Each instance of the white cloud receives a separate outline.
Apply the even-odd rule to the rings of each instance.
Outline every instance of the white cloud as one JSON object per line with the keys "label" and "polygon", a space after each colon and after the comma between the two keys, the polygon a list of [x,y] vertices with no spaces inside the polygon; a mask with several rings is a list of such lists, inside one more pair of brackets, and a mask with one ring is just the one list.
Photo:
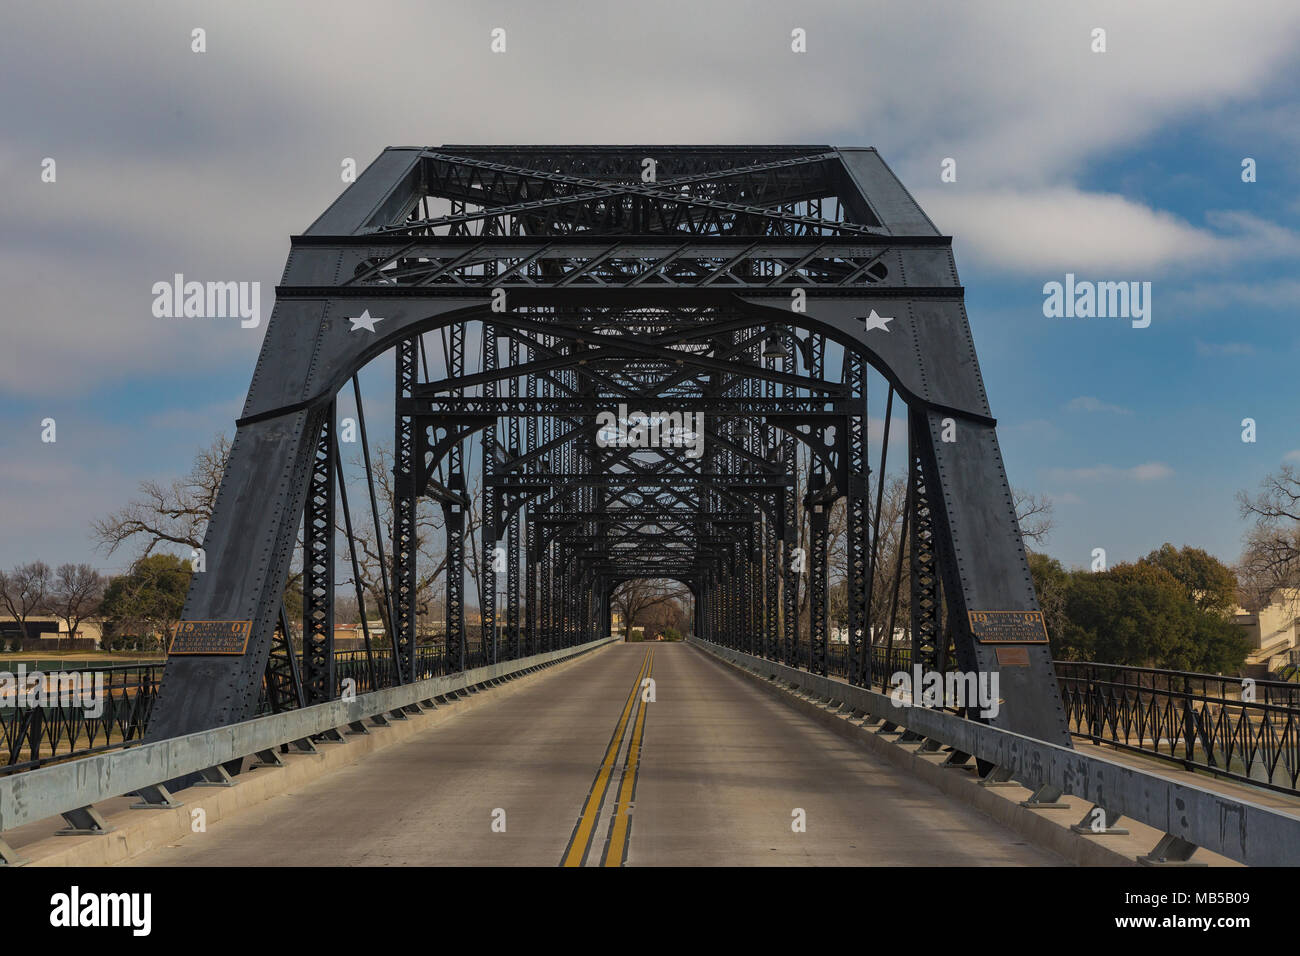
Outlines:
{"label": "white cloud", "polygon": [[1170,478],[1174,473],[1173,469],[1163,462],[1150,462],[1127,468],[1120,468],[1106,464],[1081,468],[1058,468],[1048,469],[1046,473],[1051,480],[1059,482],[1074,481],[1113,481],[1120,480],[1146,482]]}
{"label": "white cloud", "polygon": [[[262,281],[265,319],[292,233],[300,232],[343,190],[338,163],[349,156],[363,166],[385,146],[451,143],[686,143],[805,142],[876,146],[941,226],[957,235],[959,258],[1021,273],[1106,270],[1114,280],[1193,265],[1210,268],[1254,256],[1296,256],[1296,234],[1251,214],[1229,211],[1192,222],[1123,195],[1088,193],[1077,184],[1096,163],[1205,116],[1279,114],[1223,141],[1232,158],[1294,135],[1291,76],[1300,44],[1300,7],[1291,0],[1259,0],[1237,15],[1212,2],[1105,0],[1084,5],[975,3],[941,0],[911,5],[822,0],[750,2],[738,18],[732,5],[659,0],[650,16],[637,4],[429,4],[423,0],[392,0],[363,15],[348,0],[319,0],[310,6],[236,0],[203,8],[209,52],[189,53],[193,11],[181,5],[68,3],[13,6],[0,33],[0,87],[7,91],[0,173],[0,286],[6,290],[6,342],[0,350],[0,392],[27,396],[45,389],[121,402],[106,386],[163,377],[224,376],[239,390],[247,383],[263,331],[151,319],[149,286],[177,271],[196,278]],[[129,436],[47,481],[0,469],[0,498],[23,525],[10,539],[43,540],[119,501],[141,475],[160,474],[159,453]],[[154,423],[194,424],[194,447],[210,438],[203,408]],[[1153,481],[1165,466],[1154,463],[1095,476]],[[134,471],[106,494],[103,462],[115,460]],[[499,24],[509,28],[509,53],[489,54],[488,31]],[[1110,53],[1088,52],[1089,30],[1103,22],[1109,31]],[[1250,303],[1241,289],[1210,285],[1190,293]],[[39,183],[39,160],[48,154],[59,161],[58,184]],[[959,183],[939,189],[939,162],[957,158]],[[808,29],[809,54],[789,53],[791,26]],[[177,385],[175,407],[205,403]],[[1297,295],[1274,283],[1274,303],[1293,303]],[[77,515],[61,504],[86,501]]]}
{"label": "white cloud", "polygon": [[[889,439],[892,447],[897,448],[907,440],[907,430],[906,417],[895,415],[890,420]],[[876,417],[868,416],[868,439],[872,442],[878,442],[883,440],[885,430],[883,417]]]}
{"label": "white cloud", "polygon": [[1097,412],[1108,412],[1126,415],[1132,414],[1131,410],[1117,405],[1105,403],[1093,396],[1080,396],[1067,403],[1066,408],[1072,411]]}
{"label": "white cloud", "polygon": [[[189,52],[190,13],[163,5],[66,4],[9,11],[0,45],[0,87],[28,91],[6,104],[7,151],[0,147],[0,251],[11,313],[58,317],[58,322],[12,328],[0,388],[22,392],[45,364],[76,368],[75,388],[124,379],[191,352],[235,365],[242,350],[206,340],[178,348],[171,336],[105,321],[101,312],[131,310],[138,283],[179,272],[275,282],[289,234],[300,231],[340,192],[339,162],[350,155],[364,166],[384,145],[453,142],[820,142],[877,145],[943,228],[957,234],[961,258],[1021,272],[1101,269],[1151,272],[1173,264],[1210,263],[1251,250],[1294,255],[1295,235],[1242,212],[1225,212],[1202,227],[1119,195],[1086,193],[1071,183],[1089,163],[1199,113],[1261,103],[1300,51],[1300,10],[1289,0],[1257,0],[1248,15],[1227,16],[1215,4],[1101,2],[1078,8],[939,0],[914,7],[809,0],[795,18],[808,32],[809,54],[789,52],[790,7],[780,2],[751,2],[739,19],[718,5],[662,0],[648,19],[637,6],[572,2],[507,8],[390,1],[379,16],[357,17],[351,2],[317,2],[306,20],[297,6],[233,1],[205,11],[208,53]],[[939,160],[958,159],[959,184],[937,189]],[[40,184],[37,163],[43,154],[59,160],[59,183]],[[1090,29],[1105,21],[1111,52],[1089,52]],[[509,52],[489,53],[489,29],[505,23]],[[83,268],[100,270],[94,309]],[[53,61],[58,78],[35,84]],[[918,55],[942,69],[917,69]]]}
{"label": "white cloud", "polygon": [[1238,342],[1216,343],[1207,343],[1198,339],[1196,343],[1197,354],[1203,357],[1217,357],[1247,355],[1254,355],[1256,350],[1252,344]]}
{"label": "white cloud", "polygon": [[1263,308],[1291,308],[1300,302],[1300,280],[1289,278],[1280,278],[1251,282],[1228,281],[1211,283],[1199,283],[1188,288],[1172,291],[1168,297],[1170,307],[1176,309],[1201,310],[1223,308],[1239,309],[1244,306],[1253,306]]}
{"label": "white cloud", "polygon": [[959,192],[934,187],[916,191],[918,199],[941,231],[953,235],[959,262],[974,261],[991,268],[1027,274],[1074,272],[1087,279],[1086,273],[1104,273],[1100,278],[1144,280],[1171,268],[1218,268],[1248,258],[1254,261],[1291,257],[1300,253],[1300,237],[1295,232],[1238,211],[1220,211],[1206,216],[1212,228],[1201,228],[1171,214],[1119,195],[1086,192],[1071,185],[1025,191],[1011,189]]}
{"label": "white cloud", "polygon": [[1158,480],[1173,476],[1173,469],[1162,463],[1146,463],[1131,469],[1134,478],[1140,481]]}

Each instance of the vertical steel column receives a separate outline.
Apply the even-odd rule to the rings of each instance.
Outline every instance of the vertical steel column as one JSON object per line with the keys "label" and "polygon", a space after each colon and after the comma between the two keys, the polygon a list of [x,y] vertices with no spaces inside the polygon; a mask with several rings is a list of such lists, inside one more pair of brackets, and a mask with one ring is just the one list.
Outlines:
{"label": "vertical steel column", "polygon": [[[869,491],[867,381],[867,364],[856,350],[846,348],[844,381],[851,387],[852,400],[847,420],[848,488],[843,490],[846,496],[846,594],[848,637],[848,681],[866,686],[870,684],[871,635],[867,633],[869,596],[868,589],[868,534],[879,532],[868,527]],[[883,472],[878,479],[884,481]]]}
{"label": "vertical steel column", "polygon": [[[540,542],[536,524],[535,507],[530,496],[529,502],[520,511],[520,520],[524,522],[525,545],[524,549],[525,569],[525,586],[524,605],[526,613],[526,655],[540,653],[540,609],[538,601],[539,553]],[[524,450],[530,453],[539,447],[538,428],[538,415],[532,414],[526,419],[525,428],[526,445]],[[536,374],[529,373],[526,378],[526,391],[529,406],[535,413],[538,397],[538,383]],[[530,346],[527,350],[527,362],[536,361],[537,350]],[[535,474],[537,467],[537,462],[530,462],[525,466],[527,474]]]}
{"label": "vertical steel column", "polygon": [[940,623],[941,603],[939,569],[936,555],[932,507],[922,465],[922,443],[928,440],[924,416],[919,414],[909,414],[909,478],[911,494],[910,537],[910,580],[912,647],[912,663],[928,670],[936,669],[942,635]]}
{"label": "vertical steel column", "polygon": [[[511,499],[507,530],[507,591],[506,606],[507,659],[517,659],[521,656],[520,597],[520,544],[519,523],[522,517],[522,511],[514,507],[515,502]],[[520,454],[520,418],[512,413],[508,420],[507,453],[512,459]],[[512,371],[519,363],[519,345],[512,339],[509,344],[507,360]],[[508,393],[511,400],[519,398],[519,381],[517,375],[512,374],[509,380]],[[512,412],[518,403],[512,401]]]}
{"label": "vertical steel column", "polygon": [[[810,609],[808,667],[812,673],[824,674],[827,651],[827,610],[828,516],[825,503],[814,504],[811,499],[820,496],[826,487],[826,479],[818,458],[809,454],[810,468],[805,508],[809,510],[809,605]],[[825,376],[825,337],[819,334],[810,334],[811,358],[809,374],[813,379],[823,380]],[[817,440],[824,439],[824,432],[814,429],[813,433]]]}
{"label": "vertical steel column", "polygon": [[[547,652],[555,648],[553,637],[554,632],[553,609],[554,598],[553,549],[553,532],[545,532],[538,535],[539,547],[538,553],[540,598],[539,634],[540,652]],[[549,415],[541,420],[541,447],[547,446],[552,438],[555,422]],[[539,382],[539,396],[543,399],[550,398],[554,389],[550,377],[540,377]],[[555,471],[553,451],[548,450],[538,464],[538,471]],[[549,350],[551,343],[549,336],[542,336],[542,345]],[[534,515],[534,521],[540,516]]]}
{"label": "vertical steel column", "polygon": [[397,670],[400,682],[409,682],[415,680],[416,610],[418,583],[416,521],[416,510],[418,501],[415,420],[400,413],[402,401],[410,398],[416,382],[418,339],[410,338],[400,341],[396,348],[396,396],[398,411],[395,424],[393,543],[393,628],[398,657]]}
{"label": "vertical steel column", "polygon": [[335,695],[334,652],[334,570],[335,502],[335,403],[331,401],[318,429],[309,477],[304,519],[303,598],[304,618],[302,671],[305,703],[309,705],[333,699]]}
{"label": "vertical steel column", "polygon": [[764,625],[764,656],[774,660],[779,659],[780,636],[779,575],[779,545],[780,539],[777,526],[770,516],[765,514],[763,518],[765,539],[764,546],[764,572],[765,576],[764,591],[765,620]]}
{"label": "vertical steel column", "polygon": [[[779,543],[781,532],[772,515],[764,511],[762,517],[765,532],[764,549],[764,564],[765,580],[764,593],[765,627],[764,656],[774,660],[780,660],[779,550]],[[774,460],[778,449],[776,438],[777,431],[764,419],[762,426],[763,457],[769,461]],[[777,393],[776,383],[769,379],[762,384],[765,398],[774,399]],[[777,359],[773,356],[766,358],[766,367],[770,370],[775,370]],[[779,492],[771,498],[774,513],[780,503]],[[776,337],[769,336],[769,341]]]}
{"label": "vertical steel column", "polygon": [[809,588],[810,624],[809,669],[813,673],[825,676],[827,672],[828,638],[827,620],[828,602],[828,551],[829,505],[816,499],[826,488],[826,479],[815,459],[809,481],[810,508],[809,516],[810,532],[810,575]]}
{"label": "vertical steel column", "polygon": [[[490,482],[495,470],[498,424],[495,422],[483,430],[481,438],[483,499],[480,526],[481,555],[480,624],[480,664],[497,663],[496,620],[497,587],[496,554],[498,543],[496,536],[497,492]],[[495,327],[484,321],[482,328],[482,368],[486,374],[497,370],[497,335]],[[483,386],[483,396],[489,400],[497,398],[497,382],[489,379]]]}
{"label": "vertical steel column", "polygon": [[[784,489],[782,506],[784,547],[783,562],[782,614],[783,642],[783,660],[788,665],[797,667],[798,627],[798,597],[799,577],[802,572],[796,563],[806,567],[806,556],[796,555],[799,539],[797,488],[791,484]],[[786,474],[793,476],[797,470],[796,441],[788,431],[783,431],[781,439],[781,457]],[[793,334],[789,334],[788,355],[782,362],[785,374],[797,374],[796,348]],[[796,386],[783,382],[782,389],[784,397],[796,397]]]}
{"label": "vertical steel column", "polygon": [[[744,550],[746,578],[746,649],[751,654],[761,654],[765,630],[764,610],[762,596],[762,534],[761,523],[746,525]],[[766,448],[760,422],[752,417],[744,419],[744,447],[749,454],[759,459],[763,458]],[[745,380],[743,394],[752,399],[761,398],[763,385],[760,380],[752,377]],[[755,366],[762,366],[762,345],[756,342],[749,350],[749,362]]]}
{"label": "vertical steel column", "polygon": [[[464,604],[464,584],[465,504],[452,502],[444,506],[446,541],[446,639],[446,660],[450,672],[464,671],[466,664],[466,642]],[[450,326],[447,375],[453,380],[464,375],[464,353],[465,327],[463,323],[456,323]],[[462,441],[457,441],[448,452],[448,483],[451,491],[464,495],[469,494],[464,477],[464,451]],[[459,388],[452,391],[456,397],[462,397],[464,390]]]}
{"label": "vertical steel column", "polygon": [[544,653],[555,648],[554,634],[555,602],[555,580],[553,554],[555,546],[553,541],[547,540],[544,545],[540,555],[540,569],[539,582],[541,607],[540,624],[540,637],[541,651]]}

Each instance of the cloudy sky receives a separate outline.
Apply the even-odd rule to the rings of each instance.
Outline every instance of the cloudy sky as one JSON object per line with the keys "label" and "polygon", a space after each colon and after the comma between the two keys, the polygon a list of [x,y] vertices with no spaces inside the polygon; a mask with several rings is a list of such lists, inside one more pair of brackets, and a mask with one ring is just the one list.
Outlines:
{"label": "cloudy sky", "polygon": [[[92,553],[86,525],[127,501],[140,479],[178,476],[219,430],[233,431],[265,326],[244,330],[236,320],[166,320],[151,315],[152,284],[172,277],[261,281],[267,314],[292,234],[301,232],[341,190],[340,163],[351,156],[363,166],[385,146],[454,143],[818,143],[876,146],[955,245],[977,347],[1013,485],[1053,497],[1058,525],[1046,548],[1069,565],[1083,565],[1097,546],[1113,561],[1137,557],[1166,540],[1237,558],[1243,527],[1232,498],[1287,460],[1300,461],[1296,304],[1300,297],[1300,8],[1293,1],[1056,3],[967,0],[952,2],[514,2],[120,2],[13,6],[0,31],[0,276],[4,307],[0,368],[0,562],[84,560],[117,571],[130,556]],[[1044,318],[1043,285],[1070,272],[1082,279],[1152,282],[1152,325],[1136,330],[1125,320]],[[790,52],[792,29],[807,31],[807,54]],[[490,31],[506,29],[506,53],[490,52]],[[57,442],[40,442],[43,418],[57,420]],[[1257,442],[1241,442],[1242,418],[1257,420]],[[943,159],[956,159],[957,182],[940,182]],[[193,28],[206,30],[206,53],[191,52]],[[1245,157],[1256,160],[1257,182],[1241,181]],[[1106,30],[1106,53],[1092,52],[1094,28]],[[44,159],[55,159],[56,182],[41,182]]]}

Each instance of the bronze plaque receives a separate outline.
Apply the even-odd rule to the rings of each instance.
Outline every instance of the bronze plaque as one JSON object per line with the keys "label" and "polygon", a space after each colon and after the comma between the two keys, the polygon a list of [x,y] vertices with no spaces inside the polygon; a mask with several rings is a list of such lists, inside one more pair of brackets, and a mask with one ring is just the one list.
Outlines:
{"label": "bronze plaque", "polygon": [[181,621],[168,652],[172,655],[244,655],[251,633],[252,621]]}
{"label": "bronze plaque", "polygon": [[1028,649],[1023,646],[1006,645],[995,647],[996,658],[1000,667],[1028,667],[1030,663]]}
{"label": "bronze plaque", "polygon": [[1008,643],[1012,644],[1049,643],[1042,611],[969,611],[968,616],[971,630],[976,640],[982,643]]}

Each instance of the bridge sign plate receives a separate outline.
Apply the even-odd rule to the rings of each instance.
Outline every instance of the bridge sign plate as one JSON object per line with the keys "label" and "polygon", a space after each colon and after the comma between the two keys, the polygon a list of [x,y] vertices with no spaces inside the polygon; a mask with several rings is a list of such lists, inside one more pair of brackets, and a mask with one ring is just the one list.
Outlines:
{"label": "bridge sign plate", "polygon": [[251,633],[252,621],[181,621],[169,649],[169,655],[244,655]]}
{"label": "bridge sign plate", "polygon": [[1049,643],[1043,613],[1039,611],[968,611],[968,617],[972,633],[978,642],[993,644],[1010,644]]}

